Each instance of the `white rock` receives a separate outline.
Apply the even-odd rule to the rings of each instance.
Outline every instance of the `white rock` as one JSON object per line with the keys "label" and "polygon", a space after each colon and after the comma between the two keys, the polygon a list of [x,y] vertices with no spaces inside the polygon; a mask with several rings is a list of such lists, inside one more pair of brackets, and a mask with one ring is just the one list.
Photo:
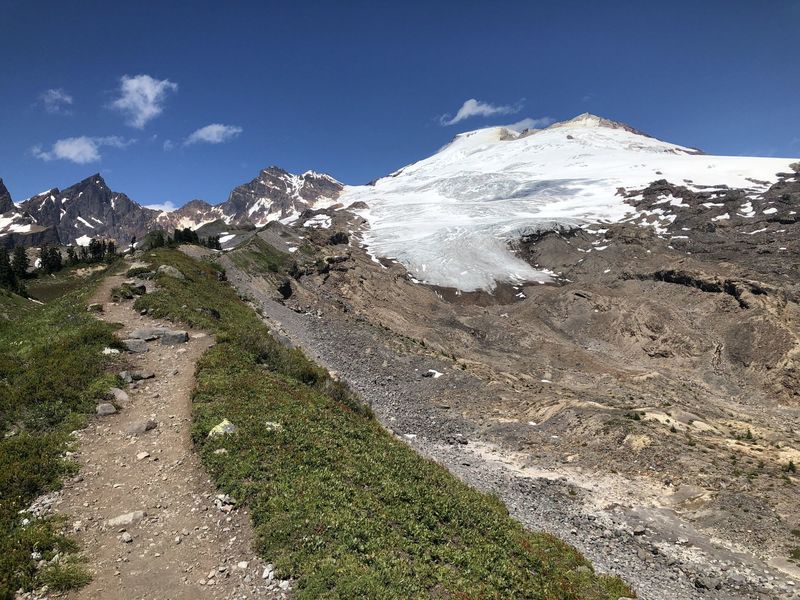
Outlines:
{"label": "white rock", "polygon": [[208,437],[210,438],[217,437],[233,433],[238,429],[236,426],[227,419],[224,419],[209,431]]}
{"label": "white rock", "polygon": [[142,520],[146,515],[146,511],[134,511],[129,513],[123,514],[108,520],[104,523],[108,527],[123,527],[132,525]]}

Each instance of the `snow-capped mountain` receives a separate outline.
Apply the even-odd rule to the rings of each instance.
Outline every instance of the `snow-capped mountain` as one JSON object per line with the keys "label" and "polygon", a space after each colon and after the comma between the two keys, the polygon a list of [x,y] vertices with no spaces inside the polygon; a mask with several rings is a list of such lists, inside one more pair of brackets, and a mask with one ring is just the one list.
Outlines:
{"label": "snow-capped mountain", "polygon": [[300,175],[292,174],[274,165],[262,170],[256,178],[233,189],[225,202],[215,206],[201,200],[194,200],[174,211],[161,213],[157,219],[158,224],[167,228],[199,227],[219,219],[231,226],[253,225],[259,227],[277,219],[285,223],[293,221],[307,208],[327,208],[334,205],[344,186],[329,175],[308,171]]}
{"label": "snow-capped mountain", "polygon": [[98,173],[64,190],[53,188],[34,196],[15,206],[5,186],[0,183],[0,243],[10,246],[19,243],[30,245],[41,243],[41,236],[23,236],[28,233],[52,230],[46,239],[51,243],[85,245],[94,237],[115,239],[119,244],[127,244],[133,236],[141,237],[153,229],[197,228],[218,219],[231,226],[261,226],[273,220],[292,221],[308,208],[326,208],[334,205],[344,185],[329,176],[310,171],[297,176],[275,166],[264,169],[254,180],[234,188],[225,202],[215,206],[201,200],[192,200],[177,210],[160,212],[140,205],[123,193],[112,191]]}
{"label": "snow-capped mountain", "polygon": [[309,171],[300,175],[293,175],[280,168],[272,166],[262,170],[258,177],[249,182],[234,189],[226,202],[220,205],[227,223],[243,219],[260,226],[274,220],[288,221],[294,219],[306,208],[326,208],[335,204],[343,188],[342,184],[328,175]]}
{"label": "snow-capped mountain", "polygon": [[52,229],[39,225],[34,218],[15,205],[10,194],[0,178],[0,246],[11,248],[18,244],[29,245],[58,242],[57,234]]}
{"label": "snow-capped mountain", "polygon": [[61,243],[85,245],[92,237],[102,237],[114,239],[121,243],[128,243],[133,236],[140,236],[148,231],[158,213],[141,206],[122,193],[112,191],[99,174],[95,174],[68,188],[61,190],[55,188],[39,194],[21,203],[20,208],[34,218],[40,225],[55,228]]}
{"label": "snow-capped mountain", "polygon": [[657,180],[707,195],[738,188],[746,201],[731,209],[716,200],[703,204],[711,224],[729,218],[746,218],[777,209],[756,200],[778,179],[778,173],[790,172],[796,159],[708,156],[698,150],[661,141],[621,123],[588,114],[543,129],[520,132],[494,127],[460,134],[433,156],[405,167],[366,186],[345,186],[328,175],[309,171],[297,176],[277,167],[264,168],[255,179],[232,190],[227,200],[215,206],[197,199],[172,212],[159,212],[139,205],[124,194],[110,190],[98,173],[64,190],[50,189],[16,206],[0,182],[0,241],[3,245],[48,243],[85,244],[93,237],[112,238],[123,244],[154,229],[198,228],[215,222],[221,227],[262,226],[276,220],[289,225],[305,210],[352,206],[369,223],[362,239],[372,255],[398,259],[418,281],[464,290],[493,289],[498,282],[547,281],[551,275],[530,265],[512,252],[509,245],[525,235],[549,229],[633,220],[663,235],[681,203],[676,198],[645,198],[640,192]]}
{"label": "snow-capped mountain", "polygon": [[778,172],[789,172],[792,159],[708,156],[695,149],[656,140],[628,126],[588,114],[543,129],[517,133],[505,128],[488,128],[461,134],[433,156],[408,166],[367,186],[347,187],[338,200],[345,206],[364,201],[370,208],[357,211],[370,223],[364,239],[372,255],[396,258],[420,281],[464,290],[493,289],[497,282],[545,281],[550,274],[536,269],[510,252],[509,243],[523,235],[549,229],[595,223],[617,222],[631,217],[635,211],[625,194],[647,187],[653,181],[664,180],[696,190],[742,188],[748,196],[758,196],[778,179]]}

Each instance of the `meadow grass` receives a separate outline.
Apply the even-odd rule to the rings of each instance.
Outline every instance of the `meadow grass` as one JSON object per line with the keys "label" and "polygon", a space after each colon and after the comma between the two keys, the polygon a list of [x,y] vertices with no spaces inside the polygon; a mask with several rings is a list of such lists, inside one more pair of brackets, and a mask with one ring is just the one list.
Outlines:
{"label": "meadow grass", "polygon": [[[74,542],[62,534],[63,519],[52,518],[36,519],[18,512],[28,507],[36,497],[58,488],[63,478],[75,473],[76,465],[63,457],[71,442],[70,432],[83,426],[97,403],[116,382],[102,353],[103,348],[116,344],[112,327],[87,314],[86,300],[96,278],[81,281],[83,289],[70,292],[43,305],[5,300],[2,307],[13,315],[7,320],[0,320],[0,491],[0,599],[13,598],[17,589],[32,589],[47,583],[52,589],[64,590],[87,583],[89,575],[80,563],[71,558],[56,562],[43,569],[37,568],[38,560],[50,561],[56,554],[64,555],[76,550]],[[33,560],[32,555],[35,551],[40,558]],[[32,521],[23,526],[26,516]]]}

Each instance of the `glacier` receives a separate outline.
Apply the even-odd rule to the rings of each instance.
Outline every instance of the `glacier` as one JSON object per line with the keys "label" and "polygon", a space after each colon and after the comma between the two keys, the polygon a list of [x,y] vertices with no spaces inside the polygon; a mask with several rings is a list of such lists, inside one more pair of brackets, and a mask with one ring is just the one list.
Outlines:
{"label": "glacier", "polygon": [[777,173],[790,171],[791,159],[715,156],[649,137],[627,126],[592,115],[586,114],[544,129],[519,133],[499,126],[460,134],[439,152],[376,181],[372,186],[347,186],[338,200],[345,207],[360,201],[370,207],[355,211],[370,224],[362,239],[370,255],[398,260],[418,281],[463,291],[492,290],[500,283],[549,282],[552,274],[535,268],[513,254],[509,243],[527,233],[597,223],[619,222],[635,211],[618,192],[641,189],[660,178],[694,189],[725,186],[745,189],[748,194],[759,195],[777,180]]}

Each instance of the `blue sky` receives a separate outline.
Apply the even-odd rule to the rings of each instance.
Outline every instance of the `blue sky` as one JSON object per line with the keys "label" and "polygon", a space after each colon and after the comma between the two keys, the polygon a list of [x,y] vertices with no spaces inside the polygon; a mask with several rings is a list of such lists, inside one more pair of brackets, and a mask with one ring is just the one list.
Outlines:
{"label": "blue sky", "polygon": [[195,197],[221,203],[235,185],[252,179],[262,167],[275,164],[294,172],[322,170],[347,183],[364,183],[434,152],[460,131],[530,119],[565,119],[587,111],[625,122],[663,139],[720,154],[800,156],[800,79],[798,31],[800,0],[655,2],[374,1],[300,2],[132,2],[0,0],[3,28],[0,38],[0,174],[17,202],[51,186],[65,187],[99,170],[111,187],[144,204],[171,203],[177,206]]}

